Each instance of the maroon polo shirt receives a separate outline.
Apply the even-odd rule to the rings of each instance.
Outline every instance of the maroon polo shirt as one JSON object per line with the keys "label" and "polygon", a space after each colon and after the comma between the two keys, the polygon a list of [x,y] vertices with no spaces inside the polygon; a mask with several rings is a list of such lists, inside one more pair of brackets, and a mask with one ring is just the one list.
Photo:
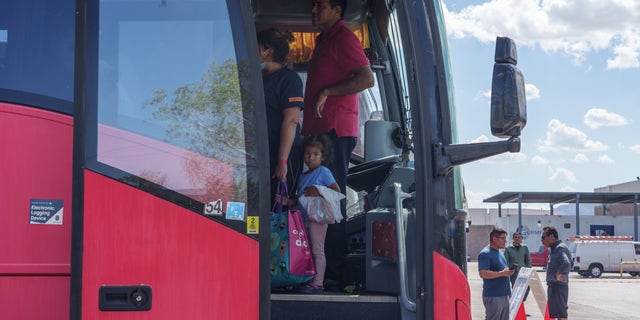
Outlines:
{"label": "maroon polo shirt", "polygon": [[324,88],[354,76],[352,70],[369,64],[361,43],[352,31],[348,29],[341,19],[327,32],[318,36],[311,60],[309,64],[304,99],[305,111],[303,117],[302,135],[321,133],[327,133],[334,128],[338,137],[358,137],[358,94],[353,94],[338,96],[328,96],[322,114],[322,118],[315,117],[314,102],[318,93]]}

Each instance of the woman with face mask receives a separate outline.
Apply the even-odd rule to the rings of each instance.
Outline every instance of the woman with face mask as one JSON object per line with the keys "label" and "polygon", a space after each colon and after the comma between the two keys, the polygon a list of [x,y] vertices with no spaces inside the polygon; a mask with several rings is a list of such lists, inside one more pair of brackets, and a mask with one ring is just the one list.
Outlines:
{"label": "woman with face mask", "polygon": [[303,84],[297,73],[286,66],[290,50],[290,44],[294,39],[290,32],[284,32],[273,29],[267,29],[257,33],[259,56],[261,62],[265,99],[267,112],[270,158],[270,170],[272,176],[271,195],[275,194],[277,181],[287,182],[288,190],[295,190],[295,179],[302,168],[301,153],[302,138],[300,134],[299,114],[303,107]]}

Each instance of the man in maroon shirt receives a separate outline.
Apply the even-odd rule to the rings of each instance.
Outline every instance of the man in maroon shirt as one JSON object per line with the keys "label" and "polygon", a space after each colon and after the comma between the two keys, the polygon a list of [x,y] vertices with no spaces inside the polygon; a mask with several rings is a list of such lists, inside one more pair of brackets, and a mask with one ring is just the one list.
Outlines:
{"label": "man in maroon shirt", "polygon": [[[343,20],[346,7],[346,0],[312,0],[312,22],[321,32],[317,38],[313,54],[309,63],[304,101],[305,111],[303,117],[302,135],[325,133],[329,135],[334,152],[334,157],[328,165],[334,176],[342,192],[346,194],[346,177],[351,154],[356,144],[358,128],[358,92],[374,85],[373,74],[361,44],[357,37],[346,26]],[[336,281],[341,288],[344,283],[344,261],[347,251],[345,223],[329,225],[325,242],[327,265],[326,278]],[[346,218],[344,199],[341,206],[342,215]],[[329,288],[335,285],[327,283],[325,287]]]}

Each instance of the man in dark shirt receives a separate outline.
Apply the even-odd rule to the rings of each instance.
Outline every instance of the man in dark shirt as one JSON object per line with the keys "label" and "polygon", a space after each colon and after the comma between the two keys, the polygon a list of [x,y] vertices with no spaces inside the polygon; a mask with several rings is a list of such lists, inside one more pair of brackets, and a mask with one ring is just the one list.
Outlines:
{"label": "man in dark shirt", "polygon": [[543,227],[541,242],[549,248],[549,260],[547,266],[547,271],[546,278],[548,289],[548,306],[549,316],[554,319],[562,320],[566,320],[568,316],[568,277],[572,264],[572,259],[571,254],[567,246],[562,241],[558,239],[558,233],[554,226]]}

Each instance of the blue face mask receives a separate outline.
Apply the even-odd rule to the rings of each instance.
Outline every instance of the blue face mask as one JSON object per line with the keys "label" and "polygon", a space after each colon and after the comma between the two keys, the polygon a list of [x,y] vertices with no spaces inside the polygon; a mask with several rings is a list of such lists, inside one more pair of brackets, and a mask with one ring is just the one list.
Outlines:
{"label": "blue face mask", "polygon": [[[262,71],[263,69],[264,71],[266,61],[261,61],[260,66]],[[267,50],[264,50],[262,53],[262,58],[264,58],[267,54]]]}

